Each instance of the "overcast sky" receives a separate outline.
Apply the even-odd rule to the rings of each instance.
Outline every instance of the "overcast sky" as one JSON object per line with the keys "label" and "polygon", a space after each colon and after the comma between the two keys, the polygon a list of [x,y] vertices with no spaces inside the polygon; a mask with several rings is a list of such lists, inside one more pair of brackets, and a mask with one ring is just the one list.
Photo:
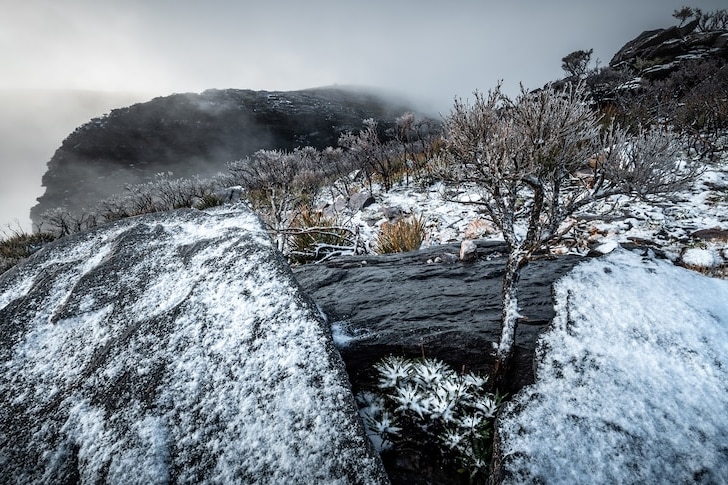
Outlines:
{"label": "overcast sky", "polygon": [[[40,180],[46,163],[65,136],[85,120],[125,104],[175,92],[197,92],[210,88],[288,90],[335,84],[383,87],[411,97],[437,113],[447,113],[455,95],[467,97],[476,89],[486,90],[502,79],[507,92],[515,93],[519,82],[532,89],[561,76],[561,58],[573,50],[594,48],[594,57],[606,65],[619,48],[642,31],[674,25],[673,11],[683,5],[685,0],[437,0],[288,0],[199,0],[0,0],[0,103],[0,167],[5,175],[0,180],[0,228],[15,218],[27,225],[27,211],[41,193]],[[702,0],[690,3],[708,11],[726,7],[723,0]],[[61,93],[57,90],[83,90],[115,92],[108,97]],[[30,108],[27,101],[33,90],[56,90],[52,97],[48,92]]]}

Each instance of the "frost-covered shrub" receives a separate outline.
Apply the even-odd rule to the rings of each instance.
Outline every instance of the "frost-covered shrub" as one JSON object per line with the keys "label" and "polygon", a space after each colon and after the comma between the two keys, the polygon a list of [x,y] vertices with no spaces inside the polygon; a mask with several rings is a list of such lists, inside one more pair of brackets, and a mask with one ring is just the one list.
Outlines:
{"label": "frost-covered shrub", "polygon": [[287,236],[286,254],[291,262],[298,263],[304,263],[323,259],[332,255],[344,252],[351,253],[357,253],[359,249],[363,249],[355,231],[340,224],[334,218],[327,218],[316,212],[303,212],[294,221],[293,226],[284,232]]}
{"label": "frost-covered shrub", "polygon": [[481,480],[487,472],[491,449],[491,433],[495,413],[500,403],[499,397],[484,390],[487,379],[472,373],[459,374],[442,361],[427,358],[414,360],[391,356],[382,360],[374,366],[378,377],[375,391],[362,391],[357,396],[365,429],[375,447],[380,453],[388,450],[419,444],[426,446],[435,443],[439,448],[439,453],[442,460],[456,466],[459,471],[470,474],[471,480]]}

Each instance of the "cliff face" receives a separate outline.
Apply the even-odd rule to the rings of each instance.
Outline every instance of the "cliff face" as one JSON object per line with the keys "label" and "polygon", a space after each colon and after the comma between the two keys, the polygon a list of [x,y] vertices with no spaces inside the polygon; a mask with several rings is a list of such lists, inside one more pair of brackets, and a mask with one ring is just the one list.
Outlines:
{"label": "cliff face", "polygon": [[276,92],[241,90],[209,90],[199,94],[176,94],[112,111],[108,116],[92,120],[77,129],[65,139],[50,161],[42,182],[46,190],[31,211],[32,222],[39,223],[42,212],[62,206],[74,212],[93,206],[97,201],[123,189],[125,184],[143,182],[162,172],[172,172],[174,177],[207,176],[224,170],[226,162],[243,158],[260,149],[289,149],[308,145],[320,148],[335,146],[341,132],[359,130],[364,119],[375,118],[385,130],[402,113],[412,109],[382,95],[336,87],[287,92]]}
{"label": "cliff face", "polygon": [[661,79],[683,67],[686,63],[698,60],[721,59],[724,63],[728,58],[728,29],[703,30],[698,28],[698,21],[696,20],[682,27],[674,26],[668,28],[646,31],[624,45],[614,56],[608,65],[617,70],[625,69],[638,72],[640,76],[649,79]]}

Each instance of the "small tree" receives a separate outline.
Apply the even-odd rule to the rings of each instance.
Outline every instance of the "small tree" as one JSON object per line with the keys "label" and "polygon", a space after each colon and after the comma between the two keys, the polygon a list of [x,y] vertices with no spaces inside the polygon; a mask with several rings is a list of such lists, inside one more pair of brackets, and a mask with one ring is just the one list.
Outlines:
{"label": "small tree", "polygon": [[246,197],[268,225],[270,230],[276,235],[279,249],[283,252],[285,245],[285,233],[302,211],[309,213],[324,180],[318,161],[318,152],[310,146],[290,152],[275,150],[260,150],[254,153],[252,157],[227,164],[231,174],[230,183],[240,185],[246,190]]}
{"label": "small tree", "polygon": [[[603,126],[599,115],[592,110],[583,83],[560,92],[550,87],[533,93],[523,91],[514,101],[502,93],[499,86],[486,96],[476,92],[472,106],[456,99],[452,112],[446,120],[446,163],[443,177],[477,192],[470,203],[479,206],[502,232],[508,249],[508,254],[503,282],[501,335],[496,350],[495,381],[500,386],[510,364],[515,339],[515,330],[519,319],[517,285],[521,271],[535,252],[546,249],[571,229],[563,226],[567,217],[586,205],[616,194],[630,194],[643,197],[674,190],[696,175],[695,164],[686,161],[681,165],[675,160],[680,146],[672,132],[659,128],[643,130],[629,140],[625,130],[611,124]],[[589,159],[593,160],[590,178],[578,178],[574,174],[585,167]]]}
{"label": "small tree", "polygon": [[574,51],[562,58],[562,69],[570,76],[577,78],[581,78],[585,76],[594,49],[589,49],[589,51],[581,50]]}
{"label": "small tree", "polygon": [[682,8],[674,10],[672,16],[680,21],[680,26],[682,26],[686,20],[694,16],[696,14],[691,7],[687,6],[683,6]]}

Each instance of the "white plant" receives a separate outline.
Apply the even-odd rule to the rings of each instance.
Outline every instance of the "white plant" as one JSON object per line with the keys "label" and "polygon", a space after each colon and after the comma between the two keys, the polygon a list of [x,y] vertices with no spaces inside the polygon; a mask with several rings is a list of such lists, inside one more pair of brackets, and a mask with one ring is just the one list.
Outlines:
{"label": "white plant", "polygon": [[483,474],[487,470],[491,427],[500,399],[484,389],[488,379],[472,373],[459,374],[442,361],[434,359],[421,359],[413,360],[391,356],[381,360],[373,367],[377,373],[376,392],[367,391],[357,394],[362,419],[370,439],[379,452],[389,450],[403,443],[420,441],[423,434],[428,442],[438,444],[443,458],[451,460],[473,477]]}

